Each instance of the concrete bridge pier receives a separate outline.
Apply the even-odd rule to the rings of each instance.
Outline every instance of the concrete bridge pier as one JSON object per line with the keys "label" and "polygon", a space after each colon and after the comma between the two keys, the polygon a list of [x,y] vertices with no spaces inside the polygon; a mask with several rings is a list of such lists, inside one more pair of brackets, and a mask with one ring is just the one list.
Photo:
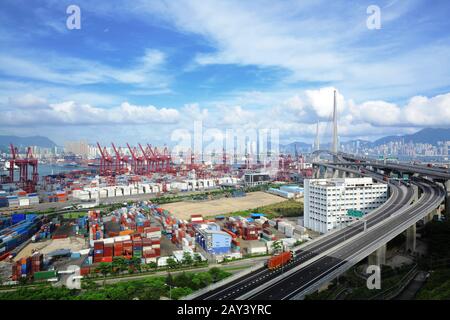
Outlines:
{"label": "concrete bridge pier", "polygon": [[444,185],[445,185],[446,194],[445,201],[445,215],[448,219],[450,216],[450,180],[447,180]]}
{"label": "concrete bridge pier", "polygon": [[368,264],[371,265],[375,265],[380,266],[384,264],[386,264],[386,244],[377,249],[376,251],[369,255],[368,260]]}
{"label": "concrete bridge pier", "polygon": [[338,177],[341,178],[346,178],[346,171],[339,170],[338,173]]}
{"label": "concrete bridge pier", "polygon": [[327,282],[325,283],[319,287],[318,291],[319,293],[324,291],[328,289],[331,284],[331,282]]}
{"label": "concrete bridge pier", "polygon": [[429,214],[425,216],[423,220],[424,224],[425,224],[433,220],[433,218],[436,214],[439,218],[441,215],[441,208],[439,207],[437,208],[429,213]]}
{"label": "concrete bridge pier", "polygon": [[415,252],[416,248],[416,224],[414,224],[406,230],[406,251]]}
{"label": "concrete bridge pier", "polygon": [[313,178],[315,179],[319,179],[320,175],[320,166],[316,165],[314,165],[313,168]]}
{"label": "concrete bridge pier", "polygon": [[414,191],[413,199],[413,203],[414,202],[418,201],[419,197],[419,187],[417,185],[413,185],[413,184],[411,185]]}
{"label": "concrete bridge pier", "polygon": [[340,171],[336,169],[333,169],[332,174],[333,178],[339,178],[339,173]]}

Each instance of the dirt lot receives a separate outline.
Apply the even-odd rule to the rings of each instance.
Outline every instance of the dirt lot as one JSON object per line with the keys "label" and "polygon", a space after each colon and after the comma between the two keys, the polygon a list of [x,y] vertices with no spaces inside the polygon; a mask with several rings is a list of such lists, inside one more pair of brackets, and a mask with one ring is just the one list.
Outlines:
{"label": "dirt lot", "polygon": [[178,218],[188,220],[190,219],[191,214],[201,214],[204,216],[218,215],[236,211],[245,210],[276,203],[286,201],[284,198],[264,192],[253,192],[248,194],[244,197],[230,198],[224,198],[216,200],[198,201],[193,202],[187,201],[173,203],[162,205],[161,207],[169,211]]}
{"label": "dirt lot", "polygon": [[18,254],[13,260],[16,261],[23,257],[27,257],[31,255],[33,249],[36,249],[42,253],[47,254],[55,250],[60,249],[69,249],[73,251],[78,251],[86,247],[84,239],[75,237],[69,237],[71,238],[61,239],[47,240],[42,242],[32,243],[28,244],[25,248],[21,250]]}

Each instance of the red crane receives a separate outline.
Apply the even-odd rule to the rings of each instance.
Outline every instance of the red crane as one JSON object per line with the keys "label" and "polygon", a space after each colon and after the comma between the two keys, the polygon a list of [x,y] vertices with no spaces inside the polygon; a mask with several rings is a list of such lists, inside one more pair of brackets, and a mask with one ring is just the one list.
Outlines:
{"label": "red crane", "polygon": [[162,164],[162,171],[168,173],[174,173],[177,171],[173,168],[172,164],[172,160],[169,149],[168,149],[166,145],[163,150],[163,152],[161,156]]}
{"label": "red crane", "polygon": [[110,155],[105,147],[102,148],[98,142],[97,141],[97,145],[99,149],[101,155],[99,173],[102,176],[112,176],[113,174],[113,167],[114,161],[112,156]]}
{"label": "red crane", "polygon": [[118,174],[124,174],[128,172],[128,169],[129,157],[123,153],[121,148],[120,146],[118,150],[114,144],[115,143],[111,143],[114,151],[115,153],[115,157],[114,161],[115,165],[115,173]]}
{"label": "red crane", "polygon": [[146,173],[145,164],[145,155],[138,155],[138,151],[136,147],[131,148],[129,144],[127,142],[127,146],[129,150],[133,160],[132,171],[132,173],[140,175],[142,175]]}
{"label": "red crane", "polygon": [[141,144],[138,144],[146,161],[146,174],[151,174],[149,173],[155,172],[155,166],[156,158],[150,145],[147,145],[146,149],[143,148]]}
{"label": "red crane", "polygon": [[[13,183],[15,182],[14,175],[14,169],[16,165],[19,169],[19,180],[18,182],[21,188],[28,193],[35,192],[37,183],[39,179],[38,172],[38,160],[33,156],[32,152],[31,147],[27,147],[27,152],[25,158],[21,159],[18,152],[17,148],[10,144],[11,155],[11,159],[9,161],[10,166],[9,169],[9,181]],[[31,178],[28,178],[28,166],[32,166]]]}
{"label": "red crane", "polygon": [[[156,167],[155,168],[155,172],[162,172],[163,164],[162,155],[159,151],[157,147],[156,146],[153,148],[153,152],[155,159],[155,163]],[[151,148],[149,144],[148,146],[150,148]]]}

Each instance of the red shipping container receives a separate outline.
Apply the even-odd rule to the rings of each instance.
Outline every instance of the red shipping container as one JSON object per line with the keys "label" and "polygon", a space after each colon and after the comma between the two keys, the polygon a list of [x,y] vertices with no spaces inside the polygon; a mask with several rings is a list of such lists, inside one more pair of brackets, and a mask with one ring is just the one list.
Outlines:
{"label": "red shipping container", "polygon": [[95,263],[97,263],[102,262],[103,256],[94,256],[93,261]]}
{"label": "red shipping container", "polygon": [[96,241],[98,242],[94,242],[94,250],[103,250],[104,246],[103,241]]}
{"label": "red shipping container", "polygon": [[101,258],[101,262],[109,262],[107,263],[112,262],[112,258],[113,260],[112,256],[107,256],[109,257],[103,257]]}
{"label": "red shipping container", "polygon": [[142,245],[143,247],[150,246],[151,246],[153,242],[152,241],[151,239],[147,238],[143,238],[142,241]]}
{"label": "red shipping container", "polygon": [[267,265],[270,270],[272,270],[280,267],[286,264],[290,261],[292,257],[292,253],[289,251],[285,252],[282,252],[282,253],[272,257],[268,260]]}
{"label": "red shipping container", "polygon": [[80,275],[84,276],[89,274],[90,272],[90,268],[88,267],[82,267],[80,270]]}

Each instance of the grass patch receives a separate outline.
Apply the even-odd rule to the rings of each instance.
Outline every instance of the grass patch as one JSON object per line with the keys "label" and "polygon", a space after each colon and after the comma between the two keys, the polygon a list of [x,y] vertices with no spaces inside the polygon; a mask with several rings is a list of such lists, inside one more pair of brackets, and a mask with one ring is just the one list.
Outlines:
{"label": "grass patch", "polygon": [[234,216],[238,216],[247,217],[256,212],[265,214],[266,218],[271,219],[279,217],[291,217],[302,216],[304,208],[303,204],[304,203],[290,199],[285,201],[277,203],[259,207],[252,209],[244,210],[223,214],[212,216],[206,218],[213,218],[217,216],[223,216],[227,217]]}
{"label": "grass patch", "polygon": [[188,295],[195,291],[205,287],[212,283],[219,281],[231,275],[231,273],[218,268],[212,268],[206,272],[190,273],[185,272],[175,275],[170,274],[166,277],[162,276],[150,276],[144,279],[126,281],[100,286],[93,281],[88,279],[82,281],[82,290],[70,290],[65,287],[54,287],[48,284],[34,288],[20,288],[14,291],[2,293],[0,291],[0,300],[130,300],[134,299],[141,300],[158,300],[162,297],[170,297],[173,299],[179,299],[184,296]]}
{"label": "grass patch", "polygon": [[64,219],[75,219],[86,216],[87,215],[87,211],[80,211],[78,212],[72,212],[66,213],[62,215]]}

